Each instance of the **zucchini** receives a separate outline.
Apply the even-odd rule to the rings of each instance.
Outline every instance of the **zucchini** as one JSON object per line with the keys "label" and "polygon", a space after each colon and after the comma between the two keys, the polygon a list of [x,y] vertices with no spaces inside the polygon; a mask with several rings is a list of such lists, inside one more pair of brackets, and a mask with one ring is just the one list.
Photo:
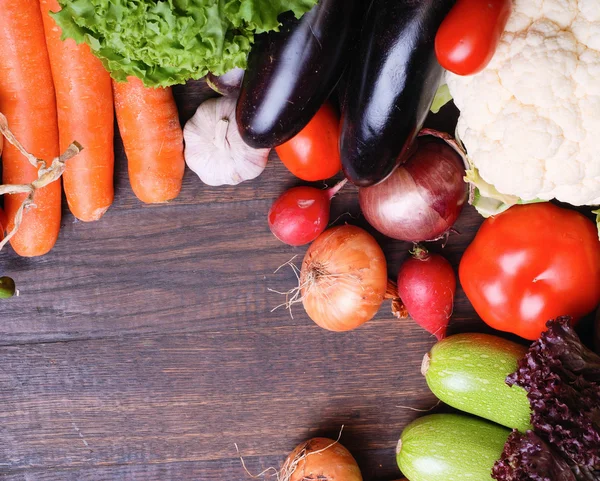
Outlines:
{"label": "zucchini", "polygon": [[433,414],[418,419],[405,428],[401,436],[396,452],[398,465],[404,475],[411,481],[492,481],[491,473],[495,463],[501,458],[505,444],[510,434],[509,430],[495,424],[480,419],[458,414]]}
{"label": "zucchini", "polygon": [[443,402],[459,410],[488,419],[504,426],[524,432],[530,428],[531,407],[525,390],[518,386],[509,387],[505,381],[507,376],[518,370],[518,361],[526,356],[527,348],[499,337],[483,334],[468,333],[451,336],[437,343],[423,359],[422,372],[432,392]]}

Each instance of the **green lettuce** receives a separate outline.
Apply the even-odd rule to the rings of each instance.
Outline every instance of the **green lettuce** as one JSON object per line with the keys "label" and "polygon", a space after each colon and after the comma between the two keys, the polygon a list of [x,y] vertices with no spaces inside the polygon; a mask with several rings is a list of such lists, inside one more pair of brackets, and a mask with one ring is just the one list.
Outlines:
{"label": "green lettuce", "polygon": [[316,4],[318,0],[58,0],[62,11],[52,14],[63,32],[63,38],[72,38],[78,43],[87,43],[116,81],[123,81],[130,75],[140,78],[146,86],[158,87],[184,83],[190,79],[198,79],[210,72],[218,76],[236,67],[245,68],[247,56],[257,34],[279,29],[278,17],[281,13],[291,11],[299,18]]}

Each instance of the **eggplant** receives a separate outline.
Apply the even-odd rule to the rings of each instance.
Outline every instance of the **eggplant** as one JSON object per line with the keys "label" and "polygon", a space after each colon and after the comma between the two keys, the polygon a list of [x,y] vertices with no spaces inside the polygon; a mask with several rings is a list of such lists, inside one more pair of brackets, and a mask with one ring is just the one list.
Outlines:
{"label": "eggplant", "polygon": [[241,136],[248,145],[255,148],[272,148],[289,140],[305,127],[335,88],[349,59],[349,44],[358,16],[354,14],[362,0],[319,0],[321,1],[299,20],[290,12],[279,17],[282,23],[278,32],[269,32],[258,36],[248,58],[248,63],[236,109],[236,119]]}
{"label": "eggplant", "polygon": [[242,81],[244,76],[244,70],[240,68],[235,68],[220,76],[216,76],[210,73],[206,76],[206,82],[209,87],[217,93],[223,96],[238,95],[240,90]]}
{"label": "eggplant", "polygon": [[443,70],[436,58],[434,46],[437,30],[456,0],[374,0],[366,16],[360,40],[358,51],[351,61],[349,77],[342,109],[342,119],[340,149],[344,173],[351,182],[362,187],[374,185],[386,179],[396,167],[410,156],[415,139],[425,120],[443,75]]}

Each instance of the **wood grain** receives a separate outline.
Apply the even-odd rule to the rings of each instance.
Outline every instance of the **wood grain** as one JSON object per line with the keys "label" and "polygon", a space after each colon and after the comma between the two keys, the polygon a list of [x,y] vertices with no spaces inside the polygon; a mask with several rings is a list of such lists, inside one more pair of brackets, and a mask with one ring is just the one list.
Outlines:
{"label": "wood grain", "polygon": [[[284,310],[271,311],[282,299],[269,289],[289,290],[296,281],[291,269],[274,270],[294,256],[299,264],[306,249],[282,246],[269,232],[265,216],[273,200],[289,186],[298,184],[274,156],[260,179],[236,187],[208,188],[187,171],[181,196],[166,206],[141,206],[129,188],[122,146],[116,139],[116,202],[99,223],[80,224],[66,211],[57,248],[41,259],[21,259],[8,251],[2,253],[2,275],[14,276],[22,295],[0,304],[0,478],[11,481],[128,480],[248,480],[233,446],[238,445],[252,473],[280,464],[296,444],[317,434],[335,437],[344,424],[342,441],[358,459],[366,480],[384,481],[398,478],[393,449],[404,425],[420,414],[409,408],[428,409],[436,403],[419,372],[421,358],[435,340],[411,322],[392,319],[387,303],[374,321],[351,333],[333,334],[316,327],[298,307],[292,319]],[[460,235],[453,235],[443,251],[455,267],[481,220],[471,207],[465,209],[457,225]],[[334,199],[332,219],[368,227],[359,213],[355,188],[347,187]],[[183,122],[208,94],[199,81],[175,90]],[[483,328],[460,290],[451,331]],[[410,245],[376,236],[385,250],[392,278]],[[446,114],[432,119],[430,123],[450,127],[455,112],[446,110]]]}

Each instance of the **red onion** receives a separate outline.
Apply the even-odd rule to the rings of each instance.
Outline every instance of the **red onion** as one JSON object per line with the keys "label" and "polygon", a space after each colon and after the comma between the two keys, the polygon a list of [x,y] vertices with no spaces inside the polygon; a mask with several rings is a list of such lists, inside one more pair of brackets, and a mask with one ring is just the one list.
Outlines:
{"label": "red onion", "polygon": [[423,130],[420,135],[415,153],[387,179],[378,185],[359,189],[360,205],[366,219],[376,230],[389,237],[400,240],[416,242],[440,239],[447,233],[455,222],[467,200],[468,187],[463,178],[465,174],[465,159],[461,149],[450,135],[430,130]]}

